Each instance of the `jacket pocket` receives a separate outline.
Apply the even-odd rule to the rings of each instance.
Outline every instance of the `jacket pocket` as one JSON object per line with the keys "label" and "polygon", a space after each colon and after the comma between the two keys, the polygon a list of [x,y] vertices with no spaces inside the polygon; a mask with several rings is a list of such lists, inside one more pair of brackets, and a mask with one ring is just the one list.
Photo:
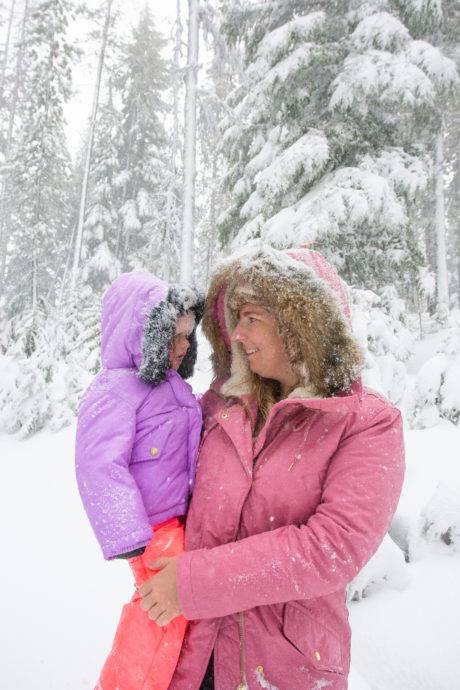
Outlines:
{"label": "jacket pocket", "polygon": [[316,670],[343,674],[344,669],[341,644],[336,634],[323,625],[317,618],[318,614],[295,602],[289,602],[285,608],[283,627],[283,634],[296,649],[303,654],[309,667]]}
{"label": "jacket pocket", "polygon": [[166,422],[150,432],[143,438],[135,443],[132,451],[130,464],[135,464],[148,461],[154,461],[163,457],[167,448],[167,443],[173,427],[172,422]]}

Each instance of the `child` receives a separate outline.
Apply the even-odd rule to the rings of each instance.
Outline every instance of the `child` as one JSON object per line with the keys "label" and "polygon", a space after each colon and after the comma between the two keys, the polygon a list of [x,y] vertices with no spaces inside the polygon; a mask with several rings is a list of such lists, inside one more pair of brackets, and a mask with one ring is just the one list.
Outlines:
{"label": "child", "polygon": [[[183,380],[192,374],[196,356],[196,326],[202,315],[203,301],[194,289],[169,285],[148,273],[134,272],[120,275],[104,295],[102,311],[101,370],[87,391],[80,408],[76,444],[76,468],[78,485],[84,506],[105,558],[127,558],[138,586],[155,573],[146,566],[159,557],[176,555],[183,550],[183,522],[193,484],[202,421],[200,408],[189,385]],[[182,615],[163,628],[158,627],[139,606],[139,597],[136,591],[130,603],[124,606],[112,649],[103,669],[97,686],[97,690],[165,690],[169,685],[179,654],[186,625]]]}

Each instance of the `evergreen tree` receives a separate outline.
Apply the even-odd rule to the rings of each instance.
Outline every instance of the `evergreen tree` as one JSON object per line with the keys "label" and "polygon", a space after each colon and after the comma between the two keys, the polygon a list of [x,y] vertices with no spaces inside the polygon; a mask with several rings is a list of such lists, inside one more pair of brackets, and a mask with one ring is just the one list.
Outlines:
{"label": "evergreen tree", "polygon": [[455,306],[460,309],[460,157],[458,144],[460,136],[460,99],[457,99],[455,106],[449,113],[446,124],[446,143],[448,184],[446,189],[447,203],[447,237],[448,263],[450,278],[452,301]]}
{"label": "evergreen tree", "polygon": [[[0,46],[0,163],[5,153],[6,145],[6,134],[9,110],[8,106],[9,94],[9,75],[8,70],[10,61],[11,43],[15,4],[15,0],[11,0],[8,18],[5,20],[1,14],[0,15],[0,32],[5,33],[5,24],[6,22],[6,38],[3,46]],[[0,4],[0,13],[4,9],[3,4]]]}
{"label": "evergreen tree", "polygon": [[[450,288],[453,303],[460,309],[460,155],[459,151],[460,129],[460,88],[455,97],[449,104],[445,117],[445,145],[447,181],[446,188],[447,234],[448,262],[450,277]],[[450,57],[455,60],[458,69],[460,72],[460,7],[456,0],[445,0],[443,4],[444,18],[442,29],[443,48]]]}
{"label": "evergreen tree", "polygon": [[11,253],[7,268],[6,286],[8,309],[13,314],[24,308],[38,309],[39,302],[53,300],[56,286],[56,276],[61,264],[67,239],[69,208],[68,204],[70,161],[65,140],[63,106],[70,96],[72,48],[68,41],[67,30],[72,11],[70,0],[46,0],[38,5],[31,15],[26,50],[26,59],[29,66],[24,92],[24,109],[16,150],[9,169],[9,184],[13,191],[10,201],[12,232],[10,241]]}
{"label": "evergreen tree", "polygon": [[120,170],[117,181],[120,188],[121,204],[118,212],[119,216],[117,254],[124,270],[145,266],[154,271],[161,271],[161,252],[166,249],[163,245],[165,234],[165,211],[168,170],[167,140],[164,123],[167,106],[164,99],[164,92],[168,85],[166,63],[161,53],[166,41],[155,28],[147,5],[143,8],[137,28],[133,32],[132,41],[126,46],[117,83],[122,103],[122,119],[119,150]]}
{"label": "evergreen tree", "polygon": [[220,183],[223,173],[223,155],[220,146],[221,133],[219,125],[228,111],[226,100],[241,76],[243,67],[241,52],[237,47],[229,45],[219,30],[222,19],[220,11],[213,2],[201,2],[200,17],[204,43],[212,57],[209,65],[201,81],[198,96],[197,141],[198,145],[196,231],[195,254],[195,280],[205,288],[208,284],[212,269],[219,254],[219,245],[217,229],[217,221],[225,207],[225,199],[221,193]]}
{"label": "evergreen tree", "polygon": [[4,160],[0,181],[0,295],[2,291],[6,265],[8,242],[12,230],[11,225],[10,206],[8,202],[11,197],[9,170],[10,162],[14,156],[15,144],[14,134],[17,126],[19,105],[22,96],[24,76],[24,64],[25,42],[29,12],[29,0],[24,0],[21,17],[19,23],[17,38],[17,43],[14,47],[11,70],[6,72],[0,104],[1,148]]}
{"label": "evergreen tree", "polygon": [[[117,31],[120,24],[120,12],[113,8],[113,0],[107,0],[97,11],[89,13],[89,19],[97,25],[85,38],[90,40],[98,55],[97,70],[94,74],[95,80],[91,116],[73,169],[72,226],[73,230],[66,263],[63,296],[78,304],[81,291],[89,287],[94,294],[93,298],[97,304],[103,291],[119,272],[121,263],[115,257],[120,189],[115,183],[120,170],[119,153],[121,117],[119,108],[115,105],[113,82],[121,45]],[[65,299],[65,311],[70,308],[69,300]]]}
{"label": "evergreen tree", "polygon": [[3,322],[0,351],[6,355],[0,360],[0,430],[26,437],[41,429],[47,424],[53,430],[57,430],[68,424],[74,419],[82,393],[99,367],[99,332],[100,308],[95,303],[93,294],[87,286],[81,285],[76,300],[66,305],[66,309],[57,309],[43,303],[35,310],[26,310]]}
{"label": "evergreen tree", "polygon": [[[423,210],[423,215],[419,214],[421,224],[424,228],[427,245],[427,253],[431,268],[436,278],[436,297],[432,305],[440,322],[445,323],[448,315],[449,299],[449,277],[447,267],[447,248],[448,242],[455,256],[455,242],[452,246],[452,229],[448,211],[455,197],[455,173],[456,145],[452,146],[452,135],[455,140],[455,113],[458,108],[458,91],[457,98],[441,98],[438,109],[439,121],[438,130],[432,142],[435,163]],[[400,10],[413,36],[424,41],[428,41],[442,50],[444,54],[457,61],[458,67],[459,15],[458,3],[448,0],[433,2],[433,0],[410,0],[404,3],[399,3]],[[439,75],[439,67],[434,60],[432,70]],[[455,273],[451,278],[455,281]],[[451,184],[446,184],[449,179]]]}
{"label": "evergreen tree", "polygon": [[120,121],[120,114],[114,106],[111,87],[107,101],[99,107],[95,130],[88,198],[84,229],[84,242],[82,248],[82,281],[91,286],[98,296],[111,283],[120,271],[120,263],[116,257],[116,229],[118,222],[118,198],[119,190],[115,185],[115,180],[119,173],[118,140]]}
{"label": "evergreen tree", "polygon": [[246,68],[242,82],[228,100],[234,114],[224,124],[223,150],[228,161],[224,185],[230,200],[219,227],[223,241],[241,243],[259,237],[280,247],[314,240],[336,265],[348,282],[377,289],[396,280],[396,274],[405,276],[407,291],[419,280],[419,267],[424,262],[423,245],[414,220],[414,208],[429,179],[433,136],[439,130],[442,99],[456,79],[454,63],[426,41],[414,40],[391,2],[311,2],[307,0],[271,0],[263,4],[249,5],[234,1],[227,10],[223,28],[229,41],[244,43]]}

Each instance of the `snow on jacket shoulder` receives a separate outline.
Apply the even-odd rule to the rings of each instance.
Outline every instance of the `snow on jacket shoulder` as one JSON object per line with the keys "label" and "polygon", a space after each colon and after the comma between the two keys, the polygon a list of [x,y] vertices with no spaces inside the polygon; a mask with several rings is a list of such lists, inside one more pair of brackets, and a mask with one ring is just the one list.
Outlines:
{"label": "snow on jacket shoulder", "polygon": [[198,294],[192,289],[171,287],[147,273],[129,273],[119,277],[104,295],[102,318],[102,370],[89,387],[80,406],[76,443],[76,469],[78,485],[84,506],[105,558],[112,558],[146,545],[151,539],[151,525],[185,513],[194,479],[197,451],[201,429],[201,411],[189,385],[181,377],[191,375],[196,355],[196,334],[192,334],[189,350],[178,372],[168,369],[168,353],[177,317],[189,310],[195,311],[198,323],[202,308]]}

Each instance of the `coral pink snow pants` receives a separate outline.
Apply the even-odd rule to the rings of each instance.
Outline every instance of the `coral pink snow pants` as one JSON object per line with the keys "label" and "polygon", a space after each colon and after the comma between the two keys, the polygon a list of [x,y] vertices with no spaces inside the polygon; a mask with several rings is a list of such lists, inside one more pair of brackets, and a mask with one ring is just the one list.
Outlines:
{"label": "coral pink snow pants", "polygon": [[[96,690],[167,690],[177,663],[188,621],[180,615],[164,627],[160,627],[148,617],[147,612],[140,608],[140,597],[136,590],[131,600],[123,608],[111,651],[103,667]],[[128,560],[134,575],[138,587],[156,572],[148,568],[147,564],[158,558],[178,555],[184,548],[184,526],[180,518],[174,518],[153,527],[154,534],[143,555]]]}

